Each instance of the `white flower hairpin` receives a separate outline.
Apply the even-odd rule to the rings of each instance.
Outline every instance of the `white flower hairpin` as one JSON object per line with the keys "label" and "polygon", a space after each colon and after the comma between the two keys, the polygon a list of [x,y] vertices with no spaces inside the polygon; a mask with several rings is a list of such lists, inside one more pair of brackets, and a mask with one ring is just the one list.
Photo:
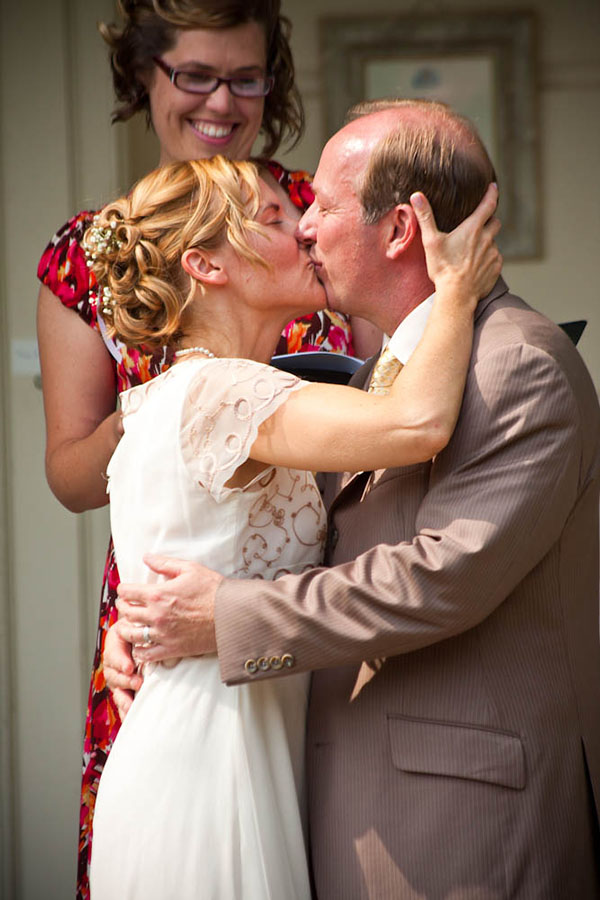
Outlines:
{"label": "white flower hairpin", "polygon": [[[112,220],[109,226],[101,226],[99,215],[93,217],[93,225],[87,230],[84,240],[84,249],[87,266],[91,268],[98,255],[107,251],[117,252],[125,245],[116,236],[117,221]],[[111,315],[116,304],[109,286],[99,286],[96,294],[90,293],[90,299],[94,298],[101,306],[103,315]]]}

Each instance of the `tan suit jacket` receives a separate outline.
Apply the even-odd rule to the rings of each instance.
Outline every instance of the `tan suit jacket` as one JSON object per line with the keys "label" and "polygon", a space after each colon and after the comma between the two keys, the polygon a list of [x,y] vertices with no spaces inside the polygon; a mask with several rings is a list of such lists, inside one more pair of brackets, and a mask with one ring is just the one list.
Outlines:
{"label": "tan suit jacket", "polygon": [[598,634],[598,499],[600,467],[600,415],[596,393],[578,352],[562,331],[509,292],[501,280],[477,309],[474,347],[460,419],[450,445],[430,463],[353,476],[332,504],[327,563],[335,567],[267,583],[226,583],[217,594],[216,617],[221,673],[227,682],[282,676],[282,669],[246,675],[245,660],[289,653],[296,663],[289,671],[314,670],[308,729],[310,840],[318,900],[401,899],[412,900],[589,900],[600,896],[598,809],[600,798],[600,658]]}

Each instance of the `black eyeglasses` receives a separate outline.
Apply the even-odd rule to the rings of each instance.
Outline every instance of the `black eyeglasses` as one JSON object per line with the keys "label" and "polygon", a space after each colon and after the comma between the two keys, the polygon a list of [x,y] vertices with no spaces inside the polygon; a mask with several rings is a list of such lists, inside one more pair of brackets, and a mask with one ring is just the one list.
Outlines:
{"label": "black eyeglasses", "polygon": [[274,84],[273,76],[229,77],[220,77],[197,71],[184,70],[171,67],[158,57],[153,57],[153,62],[167,75],[174,86],[184,92],[207,95],[213,93],[222,83],[226,84],[232,95],[245,98],[252,98],[263,97],[270,93]]}

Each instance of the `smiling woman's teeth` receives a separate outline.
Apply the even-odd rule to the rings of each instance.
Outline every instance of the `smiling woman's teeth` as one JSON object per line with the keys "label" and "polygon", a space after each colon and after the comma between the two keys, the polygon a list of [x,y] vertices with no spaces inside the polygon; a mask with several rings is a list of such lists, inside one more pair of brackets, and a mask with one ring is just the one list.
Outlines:
{"label": "smiling woman's teeth", "polygon": [[234,125],[224,125],[218,126],[214,124],[208,124],[194,123],[194,129],[201,134],[209,137],[218,138],[224,137],[228,135],[232,132]]}

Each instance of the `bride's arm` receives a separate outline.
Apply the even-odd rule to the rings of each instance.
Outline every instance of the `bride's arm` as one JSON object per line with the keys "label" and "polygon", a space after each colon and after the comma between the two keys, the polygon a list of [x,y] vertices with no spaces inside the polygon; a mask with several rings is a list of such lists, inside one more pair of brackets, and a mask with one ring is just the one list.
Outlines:
{"label": "bride's arm", "polygon": [[502,259],[494,243],[500,224],[492,217],[496,204],[496,188],[492,185],[474,213],[449,235],[438,232],[429,206],[423,195],[413,195],[411,201],[421,228],[429,275],[436,287],[436,298],[422,340],[397,379],[388,396],[370,395],[354,388],[314,383],[293,394],[261,427],[251,452],[251,458],[268,463],[321,471],[351,471],[405,465],[430,459],[448,443],[457,420],[471,351],[474,311],[479,299],[492,288],[500,272]]}

